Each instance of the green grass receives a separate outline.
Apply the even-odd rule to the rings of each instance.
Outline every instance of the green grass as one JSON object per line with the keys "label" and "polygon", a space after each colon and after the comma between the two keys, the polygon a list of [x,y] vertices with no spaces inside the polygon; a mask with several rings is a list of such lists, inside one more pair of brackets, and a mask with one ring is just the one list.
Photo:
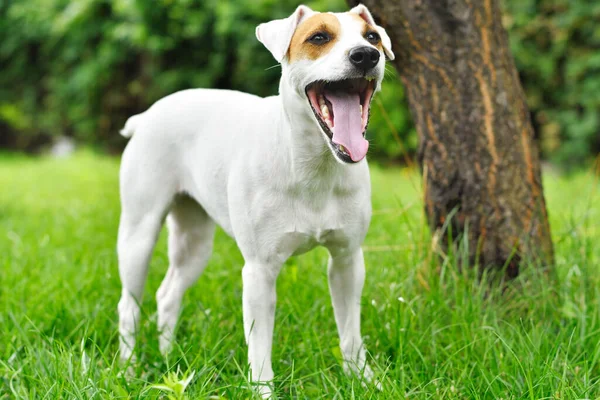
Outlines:
{"label": "green grass", "polygon": [[[343,374],[326,278],[326,253],[322,248],[289,261],[280,276],[273,359],[279,398],[320,399],[480,398],[487,399],[596,398],[600,396],[600,186],[591,173],[565,177],[547,174],[544,181],[556,251],[558,281],[550,282],[532,267],[504,292],[474,280],[472,271],[460,272],[451,256],[442,262],[432,253],[429,232],[425,227],[418,174],[406,170],[372,168],[374,216],[365,245],[367,280],[363,294],[363,334],[384,388],[381,393]],[[117,398],[164,398],[166,392],[150,387],[161,382],[168,372],[178,372],[178,380],[196,372],[186,393],[191,398],[249,399],[241,309],[241,256],[233,241],[218,231],[213,258],[203,277],[186,295],[178,337],[178,347],[166,361],[158,353],[154,294],[167,267],[164,231],[154,254],[143,306],[144,318],[139,339],[139,361],[134,367],[135,379],[122,374],[114,357],[117,349],[117,304],[120,292],[115,250],[118,215],[118,160],[82,152],[70,160],[37,159],[8,155],[0,156],[0,399]]]}

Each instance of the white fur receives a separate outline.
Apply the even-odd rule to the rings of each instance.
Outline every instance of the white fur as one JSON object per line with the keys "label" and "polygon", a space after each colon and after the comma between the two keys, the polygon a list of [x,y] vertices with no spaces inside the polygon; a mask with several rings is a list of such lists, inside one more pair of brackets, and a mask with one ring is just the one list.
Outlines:
{"label": "white fur", "polygon": [[[301,19],[297,14],[309,15],[314,11],[300,6],[291,18],[261,25],[257,30],[258,37],[282,64],[280,95],[264,98],[234,91],[202,89],[186,90],[163,98],[146,111],[129,119],[121,134],[132,138],[123,154],[120,181],[122,211],[118,239],[119,269],[123,287],[119,307],[120,357],[126,359],[131,357],[140,316],[140,303],[146,278],[149,259],[165,215],[169,232],[169,269],[157,293],[161,351],[166,352],[170,349],[184,293],[200,276],[210,256],[215,224],[221,226],[237,243],[245,260],[242,272],[244,325],[252,382],[267,382],[260,390],[264,397],[270,397],[272,380],[271,349],[276,297],[275,282],[281,267],[287,258],[321,245],[329,250],[328,276],[343,357],[347,369],[371,378],[360,333],[360,300],[365,271],[361,245],[368,229],[371,213],[369,172],[366,160],[350,165],[337,161],[310,108],[303,87],[317,79],[333,80],[352,76],[352,70],[346,54],[351,47],[368,44],[358,31],[359,23],[345,14],[336,14],[342,24],[342,36],[331,52],[319,60],[288,63],[285,56],[291,35]],[[378,88],[383,77],[384,56],[374,72]],[[275,43],[277,34],[285,45]]]}

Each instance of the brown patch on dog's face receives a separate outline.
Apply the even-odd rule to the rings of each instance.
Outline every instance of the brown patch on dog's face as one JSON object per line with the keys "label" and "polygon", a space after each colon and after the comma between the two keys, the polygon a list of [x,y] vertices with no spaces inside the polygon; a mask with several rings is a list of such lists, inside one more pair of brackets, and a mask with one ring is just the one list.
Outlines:
{"label": "brown patch on dog's face", "polygon": [[[289,63],[301,59],[306,59],[315,60],[327,54],[334,46],[341,33],[341,28],[340,23],[337,17],[331,14],[325,13],[319,13],[310,17],[301,23],[296,30],[292,38],[287,54]],[[328,40],[322,43],[311,42],[310,40],[314,35],[320,33],[327,36]]]}
{"label": "brown patch on dog's face", "polygon": [[[379,33],[378,33],[376,28],[371,25],[370,25],[359,15],[355,13],[349,13],[353,19],[354,18],[362,24],[362,28],[361,32],[362,36],[366,38],[367,33],[371,32],[375,32],[379,37]],[[369,41],[369,43],[373,44],[376,47],[381,51],[383,51],[383,45],[381,40],[380,38],[377,42],[373,42]]]}

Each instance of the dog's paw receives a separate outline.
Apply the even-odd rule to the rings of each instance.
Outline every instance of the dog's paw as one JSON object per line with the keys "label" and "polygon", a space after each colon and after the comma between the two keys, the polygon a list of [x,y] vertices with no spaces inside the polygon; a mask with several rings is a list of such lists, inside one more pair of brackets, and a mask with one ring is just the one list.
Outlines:
{"label": "dog's paw", "polygon": [[362,363],[362,368],[355,362],[349,361],[345,361],[343,364],[344,371],[347,375],[351,376],[355,376],[359,378],[363,387],[374,386],[377,390],[382,391],[382,385],[380,381],[376,379],[373,371],[370,366],[366,363]]}
{"label": "dog's paw", "polygon": [[161,354],[165,359],[169,355],[173,348],[173,335],[166,332],[162,332],[159,336],[159,349]]}
{"label": "dog's paw", "polygon": [[263,399],[267,399],[274,400],[277,398],[273,390],[273,387],[272,382],[253,382],[252,385],[255,392]]}
{"label": "dog's paw", "polygon": [[136,373],[134,368],[132,365],[128,365],[119,371],[117,375],[118,377],[123,379],[127,381],[130,381],[136,378]]}

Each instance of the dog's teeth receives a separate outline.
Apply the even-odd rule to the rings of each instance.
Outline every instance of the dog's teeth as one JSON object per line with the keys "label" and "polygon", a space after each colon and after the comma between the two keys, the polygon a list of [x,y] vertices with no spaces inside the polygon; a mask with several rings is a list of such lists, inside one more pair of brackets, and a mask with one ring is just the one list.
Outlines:
{"label": "dog's teeth", "polygon": [[326,118],[328,118],[330,114],[329,113],[328,107],[324,104],[322,104],[321,107],[321,111],[322,115]]}
{"label": "dog's teeth", "polygon": [[360,113],[362,117],[363,110],[363,106],[362,105],[358,106],[360,107]]}
{"label": "dog's teeth", "polygon": [[340,150],[345,153],[347,153],[346,148],[342,145],[340,145]]}
{"label": "dog's teeth", "polygon": [[325,101],[323,96],[321,95],[319,95],[318,99],[318,103],[321,108],[325,105]]}

